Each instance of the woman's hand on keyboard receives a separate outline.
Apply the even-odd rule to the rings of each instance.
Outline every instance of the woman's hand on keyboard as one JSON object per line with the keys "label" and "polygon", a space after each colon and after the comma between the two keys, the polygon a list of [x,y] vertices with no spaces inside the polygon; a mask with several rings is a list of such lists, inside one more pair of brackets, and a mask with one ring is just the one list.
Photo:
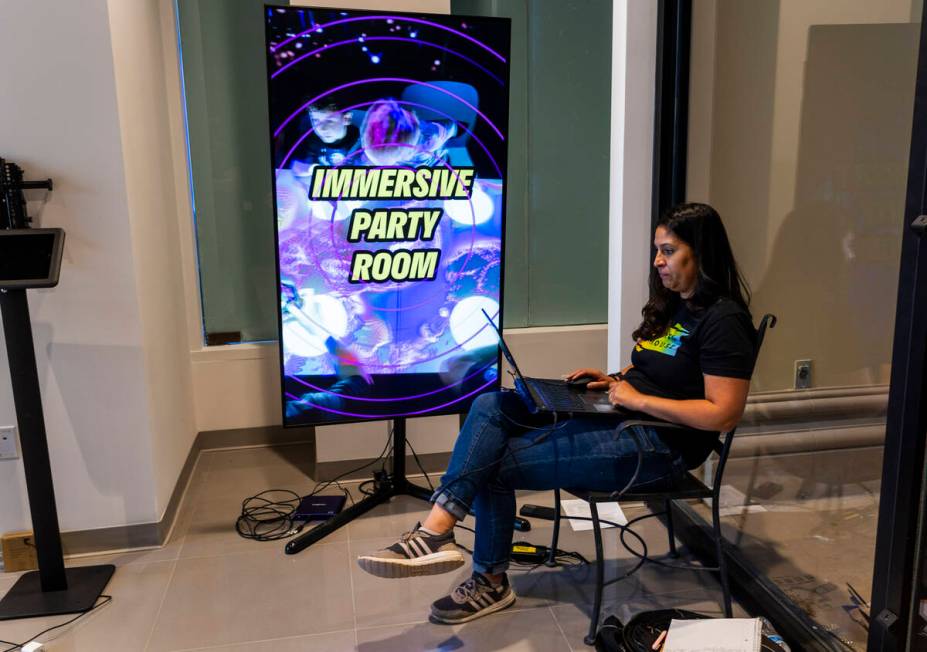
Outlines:
{"label": "woman's hand on keyboard", "polygon": [[562,377],[568,382],[585,377],[591,379],[586,388],[591,391],[606,391],[613,379],[600,370],[592,368],[579,368]]}

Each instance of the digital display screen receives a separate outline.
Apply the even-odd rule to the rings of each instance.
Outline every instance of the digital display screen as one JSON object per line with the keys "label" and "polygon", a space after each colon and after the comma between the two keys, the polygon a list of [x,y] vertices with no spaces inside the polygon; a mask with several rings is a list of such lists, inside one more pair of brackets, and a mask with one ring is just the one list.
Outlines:
{"label": "digital display screen", "polygon": [[14,234],[3,235],[0,231],[0,283],[11,281],[39,281],[48,279],[52,271],[52,263],[56,237],[55,233],[44,232],[36,233],[25,233],[18,231]]}
{"label": "digital display screen", "polygon": [[499,386],[498,339],[482,311],[501,323],[502,261],[505,205],[510,23],[508,19],[288,7],[265,7],[269,101],[277,242],[284,425],[293,426],[464,412],[476,396]]}

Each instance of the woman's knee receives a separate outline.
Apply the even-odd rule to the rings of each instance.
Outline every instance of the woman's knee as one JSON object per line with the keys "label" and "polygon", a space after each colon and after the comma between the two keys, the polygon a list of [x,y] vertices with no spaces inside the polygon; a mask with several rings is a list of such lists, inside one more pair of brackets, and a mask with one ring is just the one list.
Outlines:
{"label": "woman's knee", "polygon": [[502,410],[505,397],[504,393],[500,391],[494,391],[481,394],[472,402],[470,412],[478,412],[487,416],[494,416]]}
{"label": "woman's knee", "polygon": [[490,409],[501,405],[501,398],[503,393],[500,391],[494,391],[490,392],[486,392],[481,394],[474,399],[471,409]]}

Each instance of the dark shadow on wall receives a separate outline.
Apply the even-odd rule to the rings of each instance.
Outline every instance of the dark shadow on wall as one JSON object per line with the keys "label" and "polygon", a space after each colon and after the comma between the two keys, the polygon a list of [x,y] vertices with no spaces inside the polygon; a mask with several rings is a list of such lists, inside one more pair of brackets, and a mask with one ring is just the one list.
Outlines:
{"label": "dark shadow on wall", "polygon": [[[762,264],[767,248],[767,230],[756,228],[757,221],[765,221],[769,208],[775,98],[779,39],[780,1],[744,2],[737,0],[721,0],[717,3],[714,83],[712,110],[712,141],[709,198],[722,216],[730,216],[727,221],[737,256],[748,278],[755,282],[763,272]],[[698,36],[694,35],[693,46],[698,47]],[[763,315],[763,310],[753,310],[755,315]]]}
{"label": "dark shadow on wall", "polygon": [[[791,358],[814,358],[821,385],[840,386],[887,382],[896,296],[901,233],[911,129],[918,29],[917,24],[812,25],[803,87],[795,205],[779,229],[763,279],[755,287],[754,312],[773,311],[780,317],[780,325],[763,355],[776,362],[776,370],[791,369]],[[776,389],[762,376],[757,384],[763,389]]]}
{"label": "dark shadow on wall", "polygon": [[[82,469],[103,502],[115,501],[124,506],[125,522],[131,524],[138,521],[137,511],[149,508],[154,510],[152,476],[139,477],[131,484],[118,469],[151,469],[151,426],[147,415],[148,399],[145,393],[143,350],[139,346],[79,344],[51,342],[51,330],[47,324],[36,324],[36,347],[40,374],[48,377],[43,382],[43,401],[46,407],[46,424],[51,449],[56,452],[52,457],[52,476],[57,476],[62,468]],[[58,492],[56,498],[63,529],[82,529],[80,524],[69,523],[66,513],[80,511],[80,497]],[[53,412],[48,408],[56,402],[56,393],[65,411]]]}

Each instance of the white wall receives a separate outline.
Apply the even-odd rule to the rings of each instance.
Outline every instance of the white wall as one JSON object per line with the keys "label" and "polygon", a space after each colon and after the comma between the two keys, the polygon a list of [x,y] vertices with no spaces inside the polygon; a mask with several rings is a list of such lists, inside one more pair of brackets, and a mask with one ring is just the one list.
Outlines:
{"label": "white wall", "polygon": [[613,5],[611,104],[611,123],[609,235],[608,369],[613,372],[629,364],[633,342],[630,336],[641,320],[641,309],[648,300],[647,272],[649,268],[651,208],[657,17],[657,3],[646,0],[616,0]]}
{"label": "white wall", "polygon": [[[0,106],[0,154],[23,166],[29,178],[53,177],[56,186],[46,206],[33,201],[30,212],[41,214],[41,225],[64,227],[67,237],[59,287],[29,294],[61,530],[82,530],[160,521],[195,436],[191,368],[181,261],[182,229],[178,228],[175,162],[165,85],[162,19],[166,4],[143,0],[91,0],[80,3],[20,1],[5,3],[0,32],[0,55],[11,64],[4,80],[18,92]],[[0,461],[0,532],[28,527],[30,523],[22,460]],[[16,423],[7,373],[0,374],[0,425]]]}
{"label": "white wall", "polygon": [[[59,516],[62,529],[81,529],[158,520],[153,495],[154,469],[151,452],[152,428],[149,398],[146,392],[145,355],[126,184],[106,1],[94,0],[77,3],[19,0],[4,3],[0,32],[0,59],[6,62],[3,78],[7,92],[0,106],[0,155],[21,165],[29,178],[53,177],[56,186],[47,205],[31,204],[33,213],[41,208],[41,225],[63,227],[67,235],[60,285],[56,289],[29,292]],[[21,460],[0,461],[0,532],[28,527],[29,520]],[[13,425],[15,420],[4,349],[0,363],[0,425]]]}
{"label": "white wall", "polygon": [[[109,0],[109,13],[126,184],[145,358],[145,387],[151,412],[151,450],[155,484],[154,495],[158,519],[163,514],[196,434],[189,341],[187,337],[184,294],[178,290],[183,286],[181,239],[191,239],[192,229],[179,226],[176,213],[175,152],[171,146],[171,131],[168,102],[164,92],[169,79],[176,85],[179,81],[175,75],[168,75],[164,49],[177,51],[170,11],[163,11],[165,4],[147,0]],[[184,168],[181,158],[178,167]]]}

